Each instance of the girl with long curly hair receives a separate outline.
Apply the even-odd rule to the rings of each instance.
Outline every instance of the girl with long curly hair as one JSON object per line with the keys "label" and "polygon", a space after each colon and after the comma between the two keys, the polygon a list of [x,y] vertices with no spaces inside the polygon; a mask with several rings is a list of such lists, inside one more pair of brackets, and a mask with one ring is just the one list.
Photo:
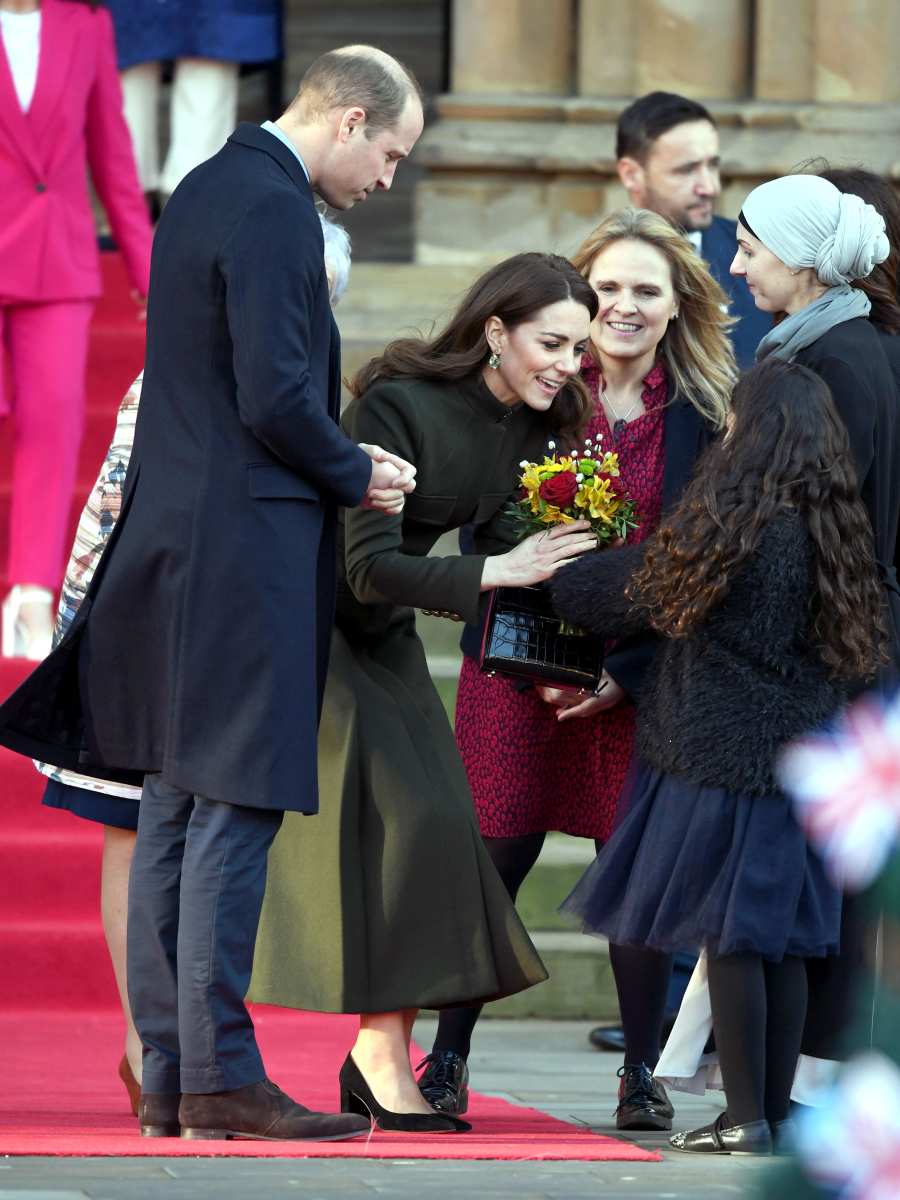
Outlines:
{"label": "girl with long curly hair", "polygon": [[664,953],[688,944],[706,947],[714,1027],[728,1108],[712,1125],[672,1137],[675,1148],[697,1152],[771,1153],[788,1109],[807,1005],[805,960],[835,952],[839,941],[841,898],[808,845],[772,772],[781,746],[828,721],[883,662],[887,628],[870,523],[859,495],[848,437],[825,382],[807,367],[772,358],[745,374],[735,390],[728,434],[708,450],[678,505],[644,545],[589,555],[560,571],[552,585],[555,607],[567,619],[612,638],[650,627],[666,639],[648,671],[637,712],[635,777],[627,814],[564,905],[586,926],[620,944],[645,946]]}

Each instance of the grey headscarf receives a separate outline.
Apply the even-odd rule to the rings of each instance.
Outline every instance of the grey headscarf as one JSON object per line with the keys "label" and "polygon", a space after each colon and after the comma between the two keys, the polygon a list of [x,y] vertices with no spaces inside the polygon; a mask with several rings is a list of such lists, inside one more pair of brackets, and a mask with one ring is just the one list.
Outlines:
{"label": "grey headscarf", "polygon": [[863,292],[850,286],[852,280],[867,276],[890,252],[884,221],[876,209],[854,194],[843,194],[830,182],[813,175],[789,175],[763,184],[752,191],[744,203],[740,219],[746,228],[791,269],[813,268],[820,282],[829,286],[825,294],[800,311],[789,316],[762,339],[755,354],[759,360],[772,353],[789,360],[836,325],[856,317],[867,316],[872,305]]}

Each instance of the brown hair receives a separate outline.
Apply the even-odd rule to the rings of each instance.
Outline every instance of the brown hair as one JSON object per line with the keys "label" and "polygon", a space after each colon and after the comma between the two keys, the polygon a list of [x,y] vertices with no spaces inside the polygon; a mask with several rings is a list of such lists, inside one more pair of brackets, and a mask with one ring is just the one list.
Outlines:
{"label": "brown hair", "polygon": [[811,639],[832,675],[856,680],[871,677],[884,658],[886,631],[883,593],[874,556],[870,522],[859,496],[847,432],[823,379],[808,368],[770,356],[741,377],[733,396],[734,425],[727,438],[714,444],[702,458],[679,504],[649,541],[643,565],[630,584],[630,596],[651,610],[651,625],[673,639],[689,635],[726,596],[735,570],[751,556],[768,524],[785,511],[796,511],[805,521],[814,547],[815,583],[811,604]]}
{"label": "brown hair", "polygon": [[684,235],[660,215],[648,210],[628,208],[612,213],[587,237],[573,257],[573,264],[587,279],[597,255],[615,242],[629,240],[647,243],[659,251],[668,262],[679,307],[679,318],[671,321],[659,347],[659,356],[673,385],[715,429],[723,429],[736,374],[734,354],[727,332],[735,320],[727,315],[728,303],[727,297]]}
{"label": "brown hair", "polygon": [[358,45],[327,52],[314,61],[303,76],[299,89],[289,108],[300,106],[309,117],[319,117],[336,108],[347,109],[358,105],[366,111],[365,134],[368,139],[387,129],[395,129],[410,96],[422,101],[423,93],[412,71],[402,63],[375,47]]}
{"label": "brown hair", "polygon": [[[359,396],[379,378],[415,378],[452,381],[474,376],[484,365],[490,353],[484,327],[490,316],[497,316],[509,330],[529,320],[542,308],[570,299],[586,308],[592,321],[598,310],[598,299],[593,289],[567,259],[552,254],[532,252],[516,255],[489,269],[476,280],[442,331],[429,339],[420,337],[395,340],[359,371],[349,386],[353,396]],[[579,436],[592,406],[585,385],[578,377],[570,379],[559,391],[547,415],[550,427],[565,437]]]}
{"label": "brown hair", "polygon": [[891,183],[884,177],[861,168],[831,169],[818,170],[819,175],[830,182],[842,192],[856,195],[875,208],[884,219],[890,250],[888,258],[875,266],[868,276],[853,281],[853,286],[863,291],[871,301],[870,320],[890,334],[900,335],[900,217],[900,198]]}

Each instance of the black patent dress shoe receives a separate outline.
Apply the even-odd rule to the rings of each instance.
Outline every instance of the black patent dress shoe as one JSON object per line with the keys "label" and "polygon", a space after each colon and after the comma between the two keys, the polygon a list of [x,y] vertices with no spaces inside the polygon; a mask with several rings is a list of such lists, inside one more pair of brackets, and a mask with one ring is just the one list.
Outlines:
{"label": "black patent dress shoe", "polygon": [[463,1133],[471,1130],[470,1124],[449,1114],[435,1112],[431,1114],[409,1113],[396,1113],[382,1107],[375,1098],[367,1082],[349,1053],[339,1073],[342,1112],[349,1112],[370,1116],[380,1129],[417,1133]]}
{"label": "black patent dress shoe", "polygon": [[595,1049],[606,1052],[624,1053],[625,1045],[625,1038],[623,1028],[616,1026],[596,1026],[589,1031],[588,1038],[590,1045]]}
{"label": "black patent dress shoe", "polygon": [[427,1068],[418,1079],[418,1086],[425,1100],[438,1112],[459,1115],[467,1112],[469,1095],[468,1091],[469,1073],[465,1058],[453,1051],[432,1052],[421,1061],[416,1069]]}
{"label": "black patent dress shoe", "polygon": [[[625,1054],[625,1035],[622,1026],[598,1026],[591,1029],[588,1034],[588,1041],[593,1048],[601,1051]],[[666,1014],[661,1029],[660,1046],[664,1047],[674,1025],[677,1014]]]}
{"label": "black patent dress shoe", "polygon": [[669,1140],[671,1146],[676,1150],[693,1153],[771,1156],[773,1152],[773,1138],[768,1121],[761,1120],[737,1126],[728,1125],[728,1113],[724,1112],[712,1123],[694,1130],[675,1134]]}
{"label": "black patent dress shoe", "polygon": [[620,1078],[618,1106],[615,1111],[616,1126],[618,1130],[641,1131],[667,1131],[671,1129],[674,1110],[662,1083],[654,1079],[650,1070],[645,1064],[625,1064],[617,1073]]}
{"label": "black patent dress shoe", "polygon": [[180,1137],[179,1105],[182,1097],[177,1093],[145,1093],[141,1092],[137,1113],[140,1126],[140,1132],[142,1137]]}

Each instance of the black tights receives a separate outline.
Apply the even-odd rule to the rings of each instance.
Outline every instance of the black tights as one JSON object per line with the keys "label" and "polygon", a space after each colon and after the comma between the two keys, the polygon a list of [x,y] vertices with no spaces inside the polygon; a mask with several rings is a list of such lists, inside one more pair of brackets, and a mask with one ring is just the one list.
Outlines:
{"label": "black tights", "polygon": [[[536,862],[543,845],[545,834],[541,832],[514,837],[484,838],[484,844],[511,898],[514,902],[522,883]],[[433,1048],[435,1052],[454,1051],[466,1059],[469,1054],[472,1034],[483,1006],[446,1009],[440,1012],[437,1032]]]}
{"label": "black tights", "polygon": [[[625,1062],[644,1063],[653,1070],[659,1058],[661,1033],[672,963],[671,957],[644,947],[610,945],[610,959],[616,983],[626,1044]],[[515,902],[520,887],[537,860],[546,835],[542,832],[514,837],[485,837],[484,844],[511,898]],[[469,1056],[472,1034],[481,1012],[481,1006],[446,1009],[441,1012],[433,1048],[435,1052],[453,1051],[465,1058]]]}
{"label": "black tights", "polygon": [[641,945],[621,945],[609,943],[609,954],[615,980],[625,1041],[625,1064],[644,1064],[652,1070],[656,1067],[660,1054],[660,1041],[672,968],[672,956]]}
{"label": "black tights", "polygon": [[708,973],[714,1030],[731,1124],[740,1125],[764,1119],[774,1123],[785,1120],[789,1114],[790,1094],[799,1053],[807,1005],[807,980],[805,960],[786,956],[780,963],[767,962],[756,954],[708,957]]}

